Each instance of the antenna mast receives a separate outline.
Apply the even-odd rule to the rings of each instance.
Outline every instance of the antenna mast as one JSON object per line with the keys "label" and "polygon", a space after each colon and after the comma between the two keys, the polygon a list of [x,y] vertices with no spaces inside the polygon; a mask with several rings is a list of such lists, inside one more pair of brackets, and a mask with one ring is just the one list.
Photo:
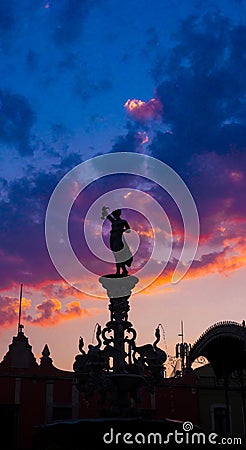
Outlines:
{"label": "antenna mast", "polygon": [[177,335],[181,337],[182,337],[182,345],[184,342],[184,331],[183,324],[183,320],[181,320],[181,333]]}
{"label": "antenna mast", "polygon": [[18,335],[22,332],[23,326],[22,324],[21,326],[21,316],[22,300],[22,294],[23,284],[21,284],[20,290],[19,305],[19,309],[18,326]]}

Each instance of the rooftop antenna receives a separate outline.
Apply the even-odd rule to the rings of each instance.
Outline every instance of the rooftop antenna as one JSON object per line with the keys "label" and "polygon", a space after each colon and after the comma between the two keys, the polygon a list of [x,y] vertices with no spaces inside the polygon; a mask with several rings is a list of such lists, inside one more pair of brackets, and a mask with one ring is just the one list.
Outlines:
{"label": "rooftop antenna", "polygon": [[21,316],[22,300],[22,296],[23,284],[21,284],[20,290],[19,305],[19,309],[18,326],[18,336],[21,332],[22,334],[22,331],[24,327],[21,323]]}
{"label": "rooftop antenna", "polygon": [[181,337],[181,343],[178,343],[176,346],[176,358],[180,358],[181,359],[182,373],[186,369],[188,365],[189,353],[190,349],[190,345],[185,342],[184,341],[184,327],[183,320],[181,320],[181,333],[180,333],[177,335]]}
{"label": "rooftop antenna", "polygon": [[182,339],[182,345],[184,342],[184,331],[183,320],[181,320],[181,333],[177,335],[180,336]]}

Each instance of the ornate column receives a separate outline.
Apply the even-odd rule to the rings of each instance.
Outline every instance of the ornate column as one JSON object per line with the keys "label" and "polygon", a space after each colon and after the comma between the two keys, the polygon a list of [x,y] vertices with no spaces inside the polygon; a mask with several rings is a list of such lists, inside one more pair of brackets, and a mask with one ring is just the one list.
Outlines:
{"label": "ornate column", "polygon": [[143,386],[148,389],[152,389],[156,383],[157,385],[163,376],[163,365],[166,359],[166,353],[157,346],[160,340],[160,325],[155,330],[155,340],[153,344],[146,344],[139,347],[135,342],[137,334],[128,318],[128,313],[130,309],[129,300],[133,289],[138,282],[138,278],[134,276],[117,277],[113,275],[106,275],[99,278],[99,281],[107,292],[109,303],[110,319],[103,329],[97,323],[96,336],[98,345],[89,345],[87,354],[83,349],[84,345],[83,337],[80,337],[79,344],[80,355],[76,355],[73,367],[75,372],[76,387],[88,398],[96,391],[101,394],[102,403],[108,401],[109,406],[103,414],[112,417],[121,417],[140,416],[141,412],[135,405],[141,401],[139,394],[140,390]]}
{"label": "ornate column", "polygon": [[128,320],[128,314],[130,307],[128,299],[130,298],[132,290],[138,282],[138,278],[134,276],[130,276],[118,278],[109,275],[100,277],[99,281],[106,290],[110,301],[109,305],[110,315],[110,320],[102,331],[103,344],[112,352],[113,364],[113,373],[124,373],[128,372],[129,366],[132,362],[132,349],[133,349],[136,337],[136,332],[132,325]]}

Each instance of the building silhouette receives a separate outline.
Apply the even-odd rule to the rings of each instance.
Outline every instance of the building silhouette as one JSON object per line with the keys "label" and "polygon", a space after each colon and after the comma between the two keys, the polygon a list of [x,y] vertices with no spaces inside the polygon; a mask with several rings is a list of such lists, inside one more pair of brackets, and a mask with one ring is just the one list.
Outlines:
{"label": "building silhouette", "polygon": [[[207,433],[215,430],[216,434],[241,437],[245,436],[245,379],[246,357],[246,330],[245,325],[232,322],[220,322],[207,329],[191,348],[184,368],[183,361],[179,356],[175,359],[174,370],[169,378],[164,377],[152,393],[143,389],[141,393],[141,407],[143,417],[153,416],[161,419],[165,418],[182,421],[189,421],[199,426]],[[31,450],[37,427],[65,420],[101,417],[103,408],[96,393],[90,400],[86,400],[75,384],[74,372],[61,370],[54,366],[47,343],[45,343],[39,363],[34,357],[31,345],[21,326],[10,344],[9,349],[0,363],[0,398],[1,450]],[[200,356],[205,356],[209,363],[193,369],[192,365]]]}

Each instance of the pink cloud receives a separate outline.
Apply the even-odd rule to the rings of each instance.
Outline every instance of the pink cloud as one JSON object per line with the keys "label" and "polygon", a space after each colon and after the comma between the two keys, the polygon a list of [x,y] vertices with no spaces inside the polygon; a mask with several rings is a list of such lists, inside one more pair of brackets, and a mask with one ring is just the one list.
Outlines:
{"label": "pink cloud", "polygon": [[[5,296],[0,296],[0,325],[4,327],[12,326],[15,323],[17,327],[18,316],[19,306],[19,299],[15,297]],[[24,298],[22,300],[22,311],[25,313],[26,310],[30,307],[31,301]]]}
{"label": "pink cloud", "polygon": [[[33,325],[42,326],[48,326],[55,325],[61,322],[72,319],[97,314],[97,309],[93,308],[88,309],[82,308],[79,301],[73,301],[66,303],[65,307],[63,307],[60,301],[54,298],[42,300],[42,303],[37,304],[35,308],[37,314],[29,314],[28,311],[32,304],[31,300],[22,297],[22,323],[27,322]],[[6,328],[15,325],[17,326],[19,309],[19,298],[8,296],[0,296],[0,326]]]}
{"label": "pink cloud", "polygon": [[160,120],[162,116],[163,112],[163,106],[160,100],[155,98],[153,98],[147,102],[141,100],[135,99],[131,99],[133,100],[128,99],[124,105],[125,108],[129,116],[134,120],[141,122],[156,120]]}
{"label": "pink cloud", "polygon": [[62,310],[61,302],[57,299],[45,299],[42,303],[37,305],[35,309],[37,312],[35,317],[28,315],[24,317],[24,320],[33,324],[43,326],[55,325],[65,320],[70,320],[74,318],[83,316],[84,315],[89,315],[88,309],[82,309],[78,301],[73,301],[66,304],[65,310]]}

